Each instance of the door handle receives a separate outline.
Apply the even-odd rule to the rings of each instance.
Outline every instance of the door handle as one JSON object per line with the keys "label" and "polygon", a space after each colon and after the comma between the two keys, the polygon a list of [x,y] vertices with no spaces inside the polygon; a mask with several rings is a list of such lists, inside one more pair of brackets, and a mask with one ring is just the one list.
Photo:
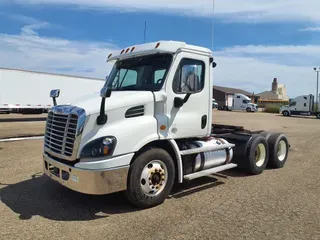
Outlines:
{"label": "door handle", "polygon": [[203,115],[201,119],[201,128],[204,129],[206,127],[207,123],[207,115]]}

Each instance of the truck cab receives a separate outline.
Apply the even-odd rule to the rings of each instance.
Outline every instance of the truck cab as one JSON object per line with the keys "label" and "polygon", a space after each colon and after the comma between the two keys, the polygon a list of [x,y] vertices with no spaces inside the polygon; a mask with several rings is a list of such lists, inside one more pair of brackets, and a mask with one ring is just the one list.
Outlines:
{"label": "truck cab", "polygon": [[245,95],[244,94],[236,93],[227,93],[226,96],[226,104],[220,109],[231,111],[241,111],[254,112],[258,111],[258,107],[257,104],[252,103],[251,99]]}
{"label": "truck cab", "polygon": [[320,118],[320,114],[319,107],[318,105],[318,109],[315,109],[314,100],[315,99],[314,95],[310,94],[306,95],[304,95],[298,96],[290,101],[289,105],[282,106],[280,109],[280,113],[284,115],[284,116],[299,115],[308,115],[306,116],[316,115],[319,120]]}
{"label": "truck cab", "polygon": [[235,93],[233,99],[233,103],[232,110],[237,110],[250,112],[254,112],[258,111],[257,104],[253,104],[250,98],[244,95],[245,94]]}
{"label": "truck cab", "polygon": [[[67,188],[86,194],[100,195],[123,191],[131,203],[142,208],[152,207],[162,203],[170,192],[174,183],[180,183],[236,167],[241,168],[251,174],[261,174],[268,163],[276,167],[282,167],[286,160],[289,147],[286,137],[279,133],[271,133],[265,136],[259,133],[250,133],[239,127],[212,125],[212,72],[215,65],[211,51],[206,48],[175,41],[161,41],[131,46],[109,54],[107,60],[115,64],[100,93],[94,93],[78,99],[67,105],[57,105],[58,90],[52,90],[51,95],[56,105],[48,112],[43,150],[43,169],[45,174]],[[271,134],[273,143],[269,144],[268,139]],[[279,150],[272,150],[279,145]]]}

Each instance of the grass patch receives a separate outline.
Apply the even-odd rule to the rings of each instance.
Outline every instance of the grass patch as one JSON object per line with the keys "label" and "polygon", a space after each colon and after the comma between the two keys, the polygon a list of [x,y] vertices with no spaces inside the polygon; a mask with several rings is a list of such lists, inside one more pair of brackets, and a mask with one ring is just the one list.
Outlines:
{"label": "grass patch", "polygon": [[266,106],[265,110],[264,111],[264,112],[271,113],[279,113],[280,109],[280,107],[278,106]]}

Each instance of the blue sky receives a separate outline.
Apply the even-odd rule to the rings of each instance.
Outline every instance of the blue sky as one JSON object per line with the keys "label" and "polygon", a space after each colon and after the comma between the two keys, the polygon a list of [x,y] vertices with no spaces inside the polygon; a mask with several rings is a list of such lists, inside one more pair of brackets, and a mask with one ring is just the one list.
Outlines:
{"label": "blue sky", "polygon": [[[5,0],[0,3],[0,67],[18,68],[102,78],[110,71],[110,66],[105,63],[106,57],[111,50],[143,42],[144,21],[147,21],[147,41],[176,40],[211,48],[212,0],[175,0],[155,0],[151,1],[137,0],[123,0],[117,3],[110,0],[101,0],[93,2],[88,0]],[[245,89],[249,91],[259,92],[270,89],[273,77],[277,77],[280,83],[285,83],[290,97],[315,92],[315,74],[311,68],[320,64],[320,16],[315,9],[320,7],[320,2],[313,0],[300,1],[294,0],[279,1],[275,0],[215,0],[214,34],[214,54],[218,64],[214,77],[214,84]]]}

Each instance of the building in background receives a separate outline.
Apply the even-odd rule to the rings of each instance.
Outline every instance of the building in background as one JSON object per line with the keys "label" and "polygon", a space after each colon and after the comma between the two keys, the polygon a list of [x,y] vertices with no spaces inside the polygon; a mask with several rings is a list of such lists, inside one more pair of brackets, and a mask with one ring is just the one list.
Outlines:
{"label": "building in background", "polygon": [[258,96],[259,100],[277,100],[288,101],[289,99],[286,92],[286,88],[284,84],[279,84],[277,78],[274,78],[272,84],[271,91],[265,91],[255,95]]}
{"label": "building in background", "polygon": [[226,102],[227,94],[232,94],[239,93],[247,96],[250,98],[252,98],[252,93],[249,92],[241,89],[233,88],[218,86],[213,86],[213,97],[219,105],[224,105]]}

